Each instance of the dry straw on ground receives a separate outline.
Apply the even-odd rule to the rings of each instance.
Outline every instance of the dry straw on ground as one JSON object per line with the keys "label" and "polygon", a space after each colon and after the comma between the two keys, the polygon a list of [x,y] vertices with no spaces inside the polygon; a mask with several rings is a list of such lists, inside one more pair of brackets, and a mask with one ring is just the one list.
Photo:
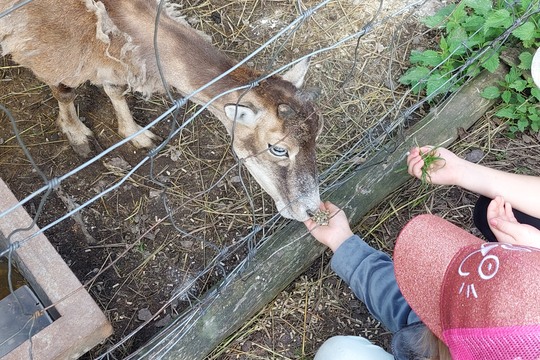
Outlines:
{"label": "dry straw on ground", "polygon": [[[87,358],[98,357],[145,321],[149,324],[120,346],[113,355],[123,358],[156,333],[172,318],[188,308],[192,302],[246,256],[251,245],[240,240],[257,225],[266,224],[275,213],[272,202],[235,162],[230,150],[230,140],[221,124],[209,116],[201,116],[177,136],[156,158],[153,164],[142,169],[118,189],[81,212],[81,221],[67,220],[48,231],[47,235],[114,324],[115,334],[108,343],[91,351]],[[385,138],[384,127],[400,116],[403,110],[422,99],[410,96],[396,81],[407,66],[409,50],[435,46],[433,36],[418,21],[417,15],[399,9],[409,9],[408,4],[398,0],[381,3],[337,0],[329,3],[288,36],[288,42],[271,45],[249,62],[260,70],[273,69],[303,55],[332,45],[346,36],[358,31],[372,21],[372,30],[358,41],[354,39],[313,57],[306,85],[320,87],[321,93],[318,104],[325,121],[324,130],[318,140],[318,159],[323,181],[320,188],[326,188],[347,171],[364,163]],[[365,336],[384,346],[388,346],[388,333],[368,313],[330,269],[328,263],[330,254],[326,254],[254,318],[210,355],[207,359],[309,359],[323,340],[335,334],[355,334]],[[244,58],[316,1],[183,1],[183,10],[192,26],[211,34],[214,43],[236,59]],[[3,58],[0,67],[0,101],[12,110],[25,142],[41,169],[50,177],[62,175],[80,163],[54,125],[57,106],[48,89],[28,71]],[[356,229],[378,248],[390,251],[397,231],[414,213],[432,211],[462,223],[470,216],[472,196],[455,189],[426,189],[410,183],[400,193],[389,197],[381,207],[372,211]],[[146,154],[127,145],[62,184],[63,195],[50,198],[39,221],[40,227],[64,214],[70,202],[80,203],[115,183]],[[503,159],[511,169],[513,158],[538,151],[538,140],[505,143],[500,138],[504,130],[487,117],[456,146],[458,153],[467,154],[469,148],[479,148],[486,156],[483,162]],[[0,117],[0,174],[19,198],[23,198],[41,185],[13,136],[6,118]],[[91,86],[83,86],[79,91],[79,112],[94,131],[102,147],[106,148],[120,140],[113,127],[112,109],[102,92]],[[148,101],[131,94],[128,99],[136,120],[150,121],[169,107],[165,96],[154,96]],[[220,248],[240,244],[225,262],[213,262]],[[168,303],[170,297],[198,277],[185,296]],[[169,122],[152,130],[166,138]],[[27,210],[34,215],[40,199],[28,203]],[[178,118],[181,123],[195,109],[189,106]],[[164,203],[161,184],[165,184],[167,194]],[[422,117],[425,110],[422,106],[414,116]],[[89,243],[86,231],[97,243]],[[538,156],[527,156],[532,163]],[[399,135],[402,124],[394,130]],[[276,228],[268,227],[266,235]]]}

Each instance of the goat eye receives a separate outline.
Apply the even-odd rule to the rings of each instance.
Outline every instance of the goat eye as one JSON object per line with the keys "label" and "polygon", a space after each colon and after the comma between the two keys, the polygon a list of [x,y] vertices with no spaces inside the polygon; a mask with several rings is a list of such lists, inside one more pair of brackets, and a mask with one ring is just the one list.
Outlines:
{"label": "goat eye", "polygon": [[271,154],[278,157],[288,157],[288,151],[285,149],[274,145],[268,144],[268,148]]}

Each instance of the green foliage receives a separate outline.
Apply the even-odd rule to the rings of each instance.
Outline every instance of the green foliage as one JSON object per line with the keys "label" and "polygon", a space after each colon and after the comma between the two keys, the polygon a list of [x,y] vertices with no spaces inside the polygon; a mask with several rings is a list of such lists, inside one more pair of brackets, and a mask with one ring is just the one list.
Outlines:
{"label": "green foliage", "polygon": [[[465,70],[467,76],[476,76],[482,68],[494,73],[500,65],[500,54],[506,47],[522,49],[519,59],[519,64],[511,68],[509,74],[496,86],[488,87],[482,91],[482,96],[491,100],[500,100],[496,115],[508,120],[511,133],[528,130],[540,131],[540,91],[530,79],[530,71],[533,53],[540,45],[540,0],[517,0],[510,2],[503,0],[462,0],[461,2],[444,7],[435,14],[422,20],[424,24],[430,28],[439,30],[439,48],[421,51],[413,50],[410,55],[411,66],[399,80],[403,84],[411,86],[412,92],[416,94],[424,93],[428,96],[435,96],[453,91],[462,84],[452,79],[472,59],[478,59],[476,63],[468,65]],[[506,41],[506,45],[499,47],[488,47],[492,42],[511,28],[514,27]],[[523,17],[523,21],[520,25],[513,23]]]}
{"label": "green foliage", "polygon": [[438,147],[435,147],[430,150],[424,153],[420,150],[420,155],[424,162],[424,164],[421,169],[421,179],[422,184],[426,185],[431,183],[431,178],[429,172],[435,162],[441,161],[445,163],[445,159],[437,155],[437,151]]}
{"label": "green foliage", "polygon": [[509,124],[509,129],[511,133],[522,132],[529,129],[535,132],[540,131],[540,89],[538,89],[527,74],[531,67],[532,54],[528,51],[524,51],[519,56],[520,62],[517,66],[513,66],[503,80],[499,82],[498,86],[492,86],[483,90],[482,97],[489,99],[500,99],[500,103],[495,114],[499,117],[507,120]]}

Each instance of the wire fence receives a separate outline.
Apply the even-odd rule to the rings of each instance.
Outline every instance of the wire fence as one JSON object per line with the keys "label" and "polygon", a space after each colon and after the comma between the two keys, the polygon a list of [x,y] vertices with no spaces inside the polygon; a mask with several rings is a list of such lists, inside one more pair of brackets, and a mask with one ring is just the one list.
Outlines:
{"label": "wire fence", "polygon": [[[386,151],[402,139],[402,130],[421,115],[427,106],[442,100],[445,96],[437,93],[421,99],[393,81],[402,73],[408,51],[427,31],[419,25],[415,11],[433,3],[426,1],[363,4],[326,0],[307,6],[300,0],[293,5],[297,15],[285,22],[282,14],[256,18],[255,9],[264,15],[267,9],[256,3],[238,2],[238,19],[224,19],[217,2],[214,6],[197,3],[190,7],[183,2],[178,9],[193,14],[208,12],[213,20],[205,24],[195,15],[187,19],[193,25],[222,33],[222,44],[232,52],[243,45],[247,55],[235,66],[185,97],[167,91],[166,98],[151,98],[148,106],[142,99],[132,100],[139,108],[155,106],[159,113],[137,133],[113,143],[88,160],[73,166],[66,159],[58,169],[53,160],[42,154],[36,137],[55,132],[48,127],[33,128],[35,120],[21,121],[25,113],[7,105],[0,105],[0,109],[10,124],[13,136],[2,135],[4,158],[16,151],[19,160],[0,164],[2,171],[14,165],[16,174],[5,180],[21,199],[14,207],[0,210],[0,220],[24,205],[34,220],[27,228],[5,235],[8,241],[17,233],[39,225],[40,229],[0,250],[0,255],[8,260],[8,288],[13,293],[11,275],[13,252],[22,247],[29,246],[38,234],[45,233],[52,239],[59,239],[70,225],[87,234],[81,248],[69,250],[81,254],[87,249],[97,253],[93,261],[77,273],[84,287],[92,293],[111,321],[121,323],[112,342],[101,347],[91,355],[98,359],[132,358],[150,354],[135,354],[138,345],[149,336],[141,334],[147,330],[152,333],[169,326],[186,330],[231,279],[243,276],[243,271],[263,243],[287,223],[274,210],[268,199],[245,173],[242,160],[230,153],[230,140],[224,140],[203,113],[217,99],[230,93],[252,89],[271,76],[280,73],[306,58],[311,58],[318,73],[311,76],[311,82],[321,81],[324,95],[318,106],[325,119],[325,129],[319,138],[320,188],[322,196],[371,164],[365,161],[381,150]],[[242,65],[254,63],[266,70],[264,76],[251,83],[223,92],[202,106],[194,107],[188,101]],[[511,32],[539,10],[532,5],[530,10],[500,36],[472,55],[461,67],[454,69],[440,89],[463,82],[474,67],[480,67],[487,54],[505,44]],[[130,157],[128,163],[115,161],[130,154],[128,142],[149,129],[164,134],[164,140],[146,154]],[[122,290],[135,287],[131,294],[144,291],[160,300],[153,302],[148,294],[141,297],[139,305],[127,316],[115,311],[120,300],[124,305],[133,301],[122,298]],[[154,265],[156,274],[167,270],[166,282],[134,286]],[[250,51],[257,42],[248,43],[241,38],[251,31],[252,36],[259,25],[268,23],[260,45]],[[203,157],[199,147],[185,148],[185,142],[197,142],[202,135],[209,141]],[[160,1],[155,24],[154,45],[160,36],[160,17],[167,16]],[[16,179],[22,177],[19,169],[27,171],[33,182],[20,187]],[[184,335],[182,331],[167,336],[162,342],[173,344]],[[32,1],[25,1],[0,13],[0,18],[6,16]],[[0,91],[0,102],[9,103],[13,93]],[[225,24],[234,24],[245,32],[227,31]],[[141,316],[140,309],[146,307],[152,309],[150,316]],[[10,79],[19,68],[9,62]],[[386,99],[374,99],[381,94],[371,88],[382,88]],[[61,140],[53,140],[47,148],[59,148]],[[160,349],[151,354],[160,359],[167,351]],[[365,14],[351,14],[351,9],[357,10],[369,7]],[[346,14],[341,20],[329,15],[340,11]],[[159,319],[168,320],[159,328],[151,327]],[[106,231],[90,228],[90,224],[107,227]],[[382,76],[375,76],[381,68],[386,69]],[[311,39],[317,31],[325,36]],[[168,90],[166,78],[161,75],[163,83]],[[59,249],[65,258],[69,251]],[[224,1],[221,9],[232,5]],[[67,242],[58,241],[58,248]],[[240,22],[247,17],[250,23]]]}

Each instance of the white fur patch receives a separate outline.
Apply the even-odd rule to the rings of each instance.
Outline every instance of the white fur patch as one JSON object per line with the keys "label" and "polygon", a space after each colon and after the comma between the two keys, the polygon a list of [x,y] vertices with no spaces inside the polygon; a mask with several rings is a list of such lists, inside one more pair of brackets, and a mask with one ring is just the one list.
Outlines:
{"label": "white fur patch", "polygon": [[97,18],[96,31],[96,38],[101,41],[107,44],[110,44],[109,34],[113,33],[120,34],[119,30],[114,24],[108,15],[104,5],[102,2],[96,2],[93,0],[85,0],[85,5],[89,11],[95,13]]}

